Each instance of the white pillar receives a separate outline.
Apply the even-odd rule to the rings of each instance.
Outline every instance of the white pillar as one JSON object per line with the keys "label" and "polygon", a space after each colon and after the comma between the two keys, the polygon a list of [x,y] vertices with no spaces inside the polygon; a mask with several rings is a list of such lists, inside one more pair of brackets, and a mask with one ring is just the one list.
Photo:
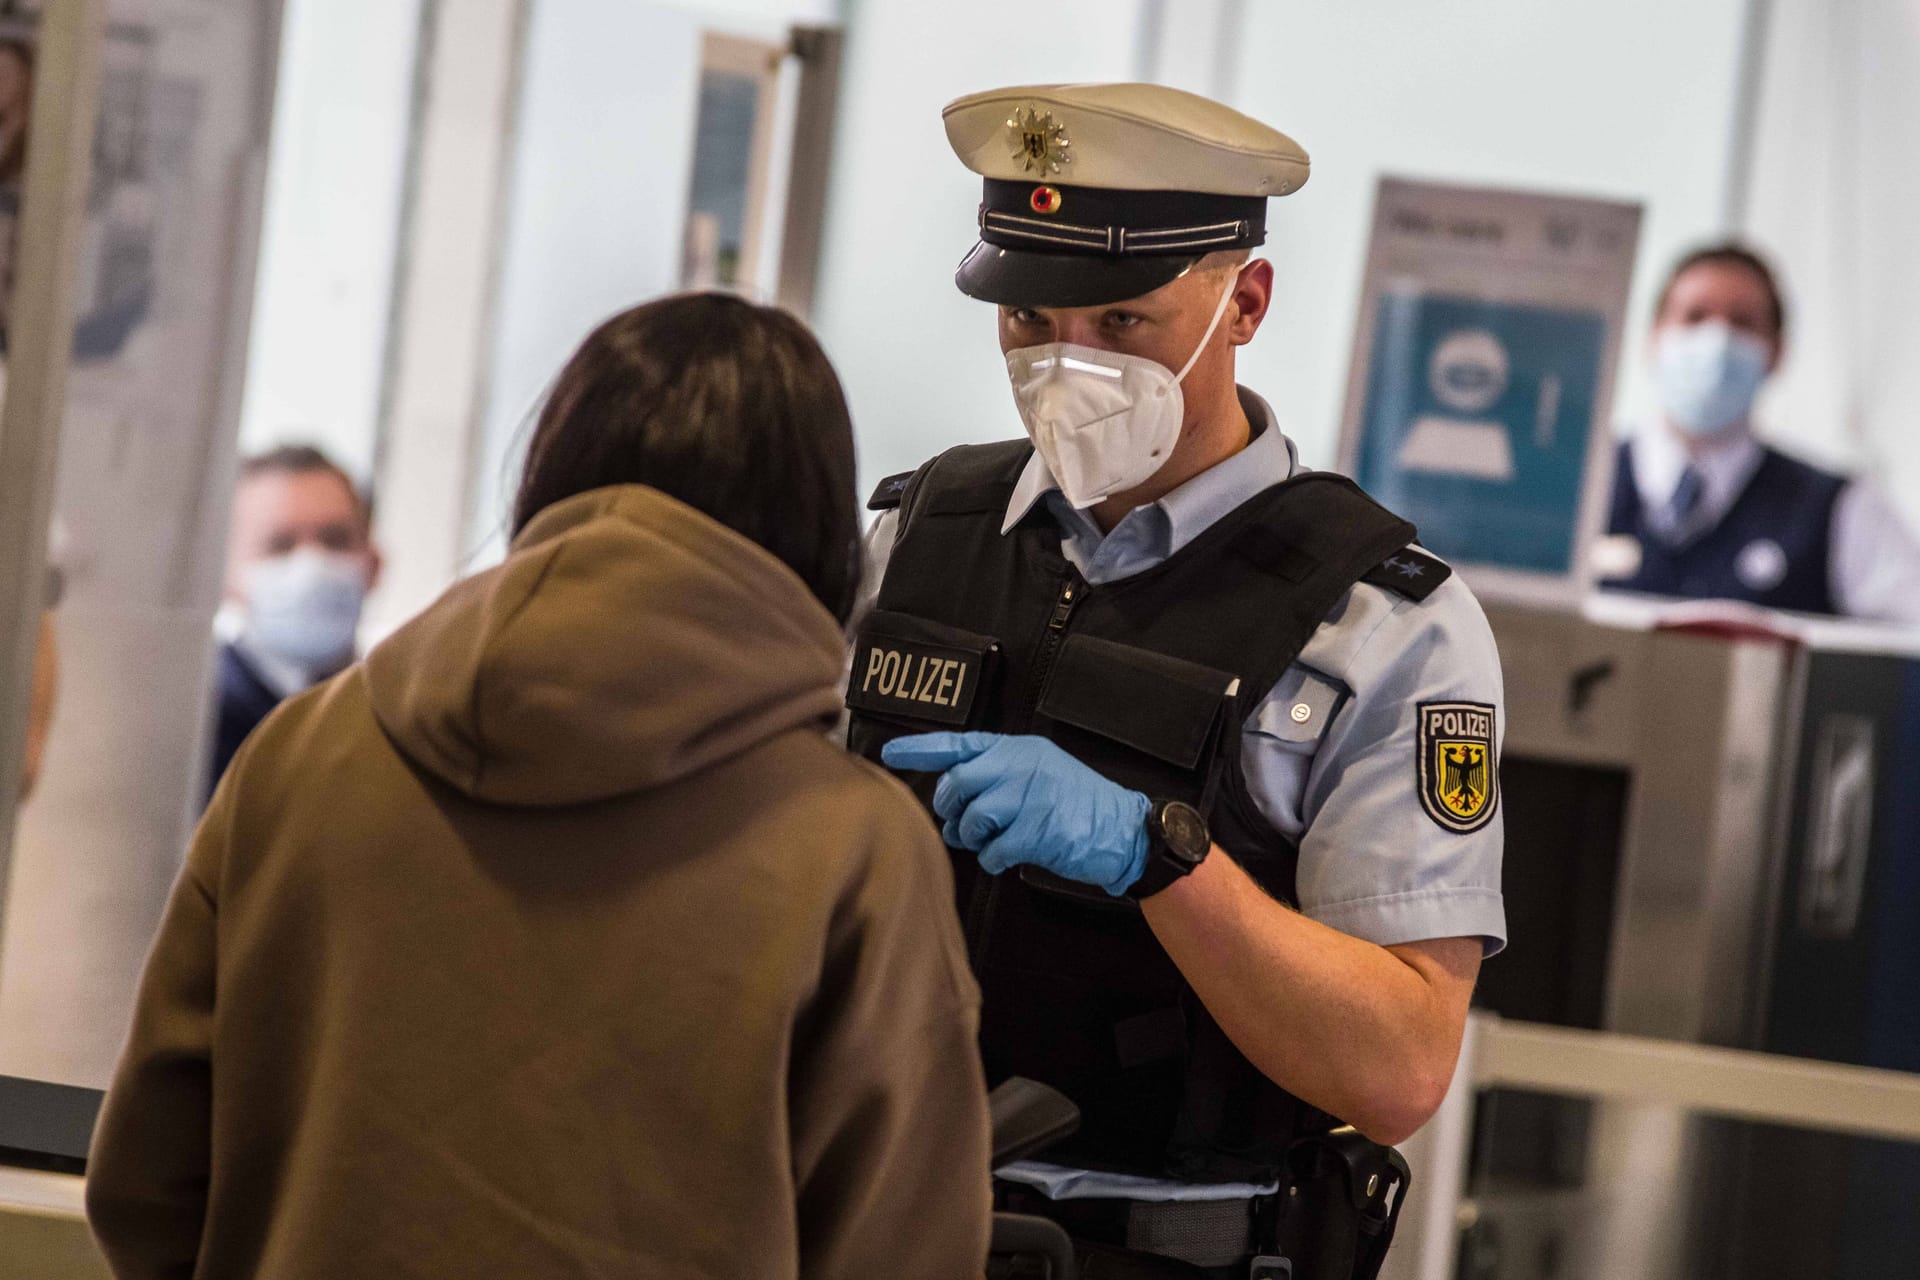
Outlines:
{"label": "white pillar", "polygon": [[382,635],[429,603],[468,567],[468,506],[481,424],[482,361],[489,344],[500,237],[502,180],[511,145],[510,125],[527,0],[430,0],[422,51],[422,91],[416,106],[414,159],[409,179],[381,438],[384,444],[377,480],[376,536],[388,552],[388,574],[371,607],[368,630]]}

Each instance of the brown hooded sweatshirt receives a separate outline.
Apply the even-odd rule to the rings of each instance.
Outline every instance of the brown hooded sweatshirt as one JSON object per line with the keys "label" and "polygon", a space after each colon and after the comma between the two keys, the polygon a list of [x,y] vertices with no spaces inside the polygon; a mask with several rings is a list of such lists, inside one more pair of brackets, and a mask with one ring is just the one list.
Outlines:
{"label": "brown hooded sweatshirt", "polygon": [[305,1279],[956,1277],[980,1274],[988,1221],[987,1114],[974,1041],[978,994],[967,971],[942,846],[906,790],[828,741],[845,656],[840,630],[793,573],[758,546],[656,491],[632,485],[579,495],[539,516],[502,565],[462,583],[349,672],[285,706],[247,743],[200,827],[149,959],[132,1030],[95,1139],[86,1200],[94,1229],[118,1276]]}

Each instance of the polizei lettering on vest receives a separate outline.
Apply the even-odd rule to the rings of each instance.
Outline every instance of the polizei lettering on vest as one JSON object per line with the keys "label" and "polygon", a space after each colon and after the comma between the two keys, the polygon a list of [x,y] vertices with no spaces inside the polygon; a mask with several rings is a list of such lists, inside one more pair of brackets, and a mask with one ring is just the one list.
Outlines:
{"label": "polizei lettering on vest", "polygon": [[872,646],[860,690],[905,701],[952,708],[958,706],[965,685],[966,665],[962,661],[913,654]]}
{"label": "polizei lettering on vest", "polygon": [[1450,710],[1436,713],[1431,726],[1435,737],[1481,739],[1491,742],[1493,736],[1492,717],[1488,712]]}

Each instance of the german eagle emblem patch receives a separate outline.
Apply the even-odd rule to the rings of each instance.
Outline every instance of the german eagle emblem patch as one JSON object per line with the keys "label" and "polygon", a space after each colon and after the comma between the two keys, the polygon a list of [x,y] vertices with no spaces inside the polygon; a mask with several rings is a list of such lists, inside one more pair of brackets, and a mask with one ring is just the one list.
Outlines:
{"label": "german eagle emblem patch", "polygon": [[1495,708],[1484,703],[1447,702],[1422,704],[1419,708],[1418,779],[1421,802],[1428,815],[1445,830],[1463,833],[1478,831],[1490,821],[1496,809],[1498,781],[1495,754]]}

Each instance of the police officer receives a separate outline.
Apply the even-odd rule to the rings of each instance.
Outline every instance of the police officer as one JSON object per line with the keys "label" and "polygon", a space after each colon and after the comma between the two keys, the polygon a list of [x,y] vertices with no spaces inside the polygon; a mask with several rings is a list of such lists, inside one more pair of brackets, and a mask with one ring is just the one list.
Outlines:
{"label": "police officer", "polygon": [[1501,672],[1478,604],[1447,566],[1414,546],[1415,531],[1340,478],[1303,469],[1265,400],[1234,382],[1235,349],[1252,340],[1271,302],[1273,270],[1249,252],[1264,241],[1266,199],[1299,189],[1309,158],[1285,135],[1210,100],[1156,85],[1112,84],[1002,89],[957,100],[944,113],[953,150],[984,182],[979,239],[955,277],[963,293],[993,304],[1024,440],[952,450],[880,487],[870,545],[879,589],[856,635],[848,694],[851,746],[903,773],[927,799],[953,852],[960,912],[984,999],[982,1050],[991,1082],[1021,1074],[1058,1086],[1082,1106],[1082,1130],[1040,1163],[1019,1166],[1004,1201],[1057,1218],[1086,1245],[1091,1275],[1247,1275],[1273,1237],[1274,1193],[1289,1142],[1344,1121],[1383,1143],[1404,1140],[1437,1108],[1452,1075],[1478,965],[1504,942],[1497,770]]}
{"label": "police officer", "polygon": [[1693,250],[1673,267],[1657,301],[1649,351],[1660,412],[1637,423],[1618,451],[1608,542],[1602,550],[1612,587],[1660,595],[1734,599],[1768,607],[1920,626],[1920,543],[1874,487],[1825,471],[1760,442],[1752,427],[1753,403],[1784,355],[1788,315],[1781,288],[1766,260],[1736,242]]}

